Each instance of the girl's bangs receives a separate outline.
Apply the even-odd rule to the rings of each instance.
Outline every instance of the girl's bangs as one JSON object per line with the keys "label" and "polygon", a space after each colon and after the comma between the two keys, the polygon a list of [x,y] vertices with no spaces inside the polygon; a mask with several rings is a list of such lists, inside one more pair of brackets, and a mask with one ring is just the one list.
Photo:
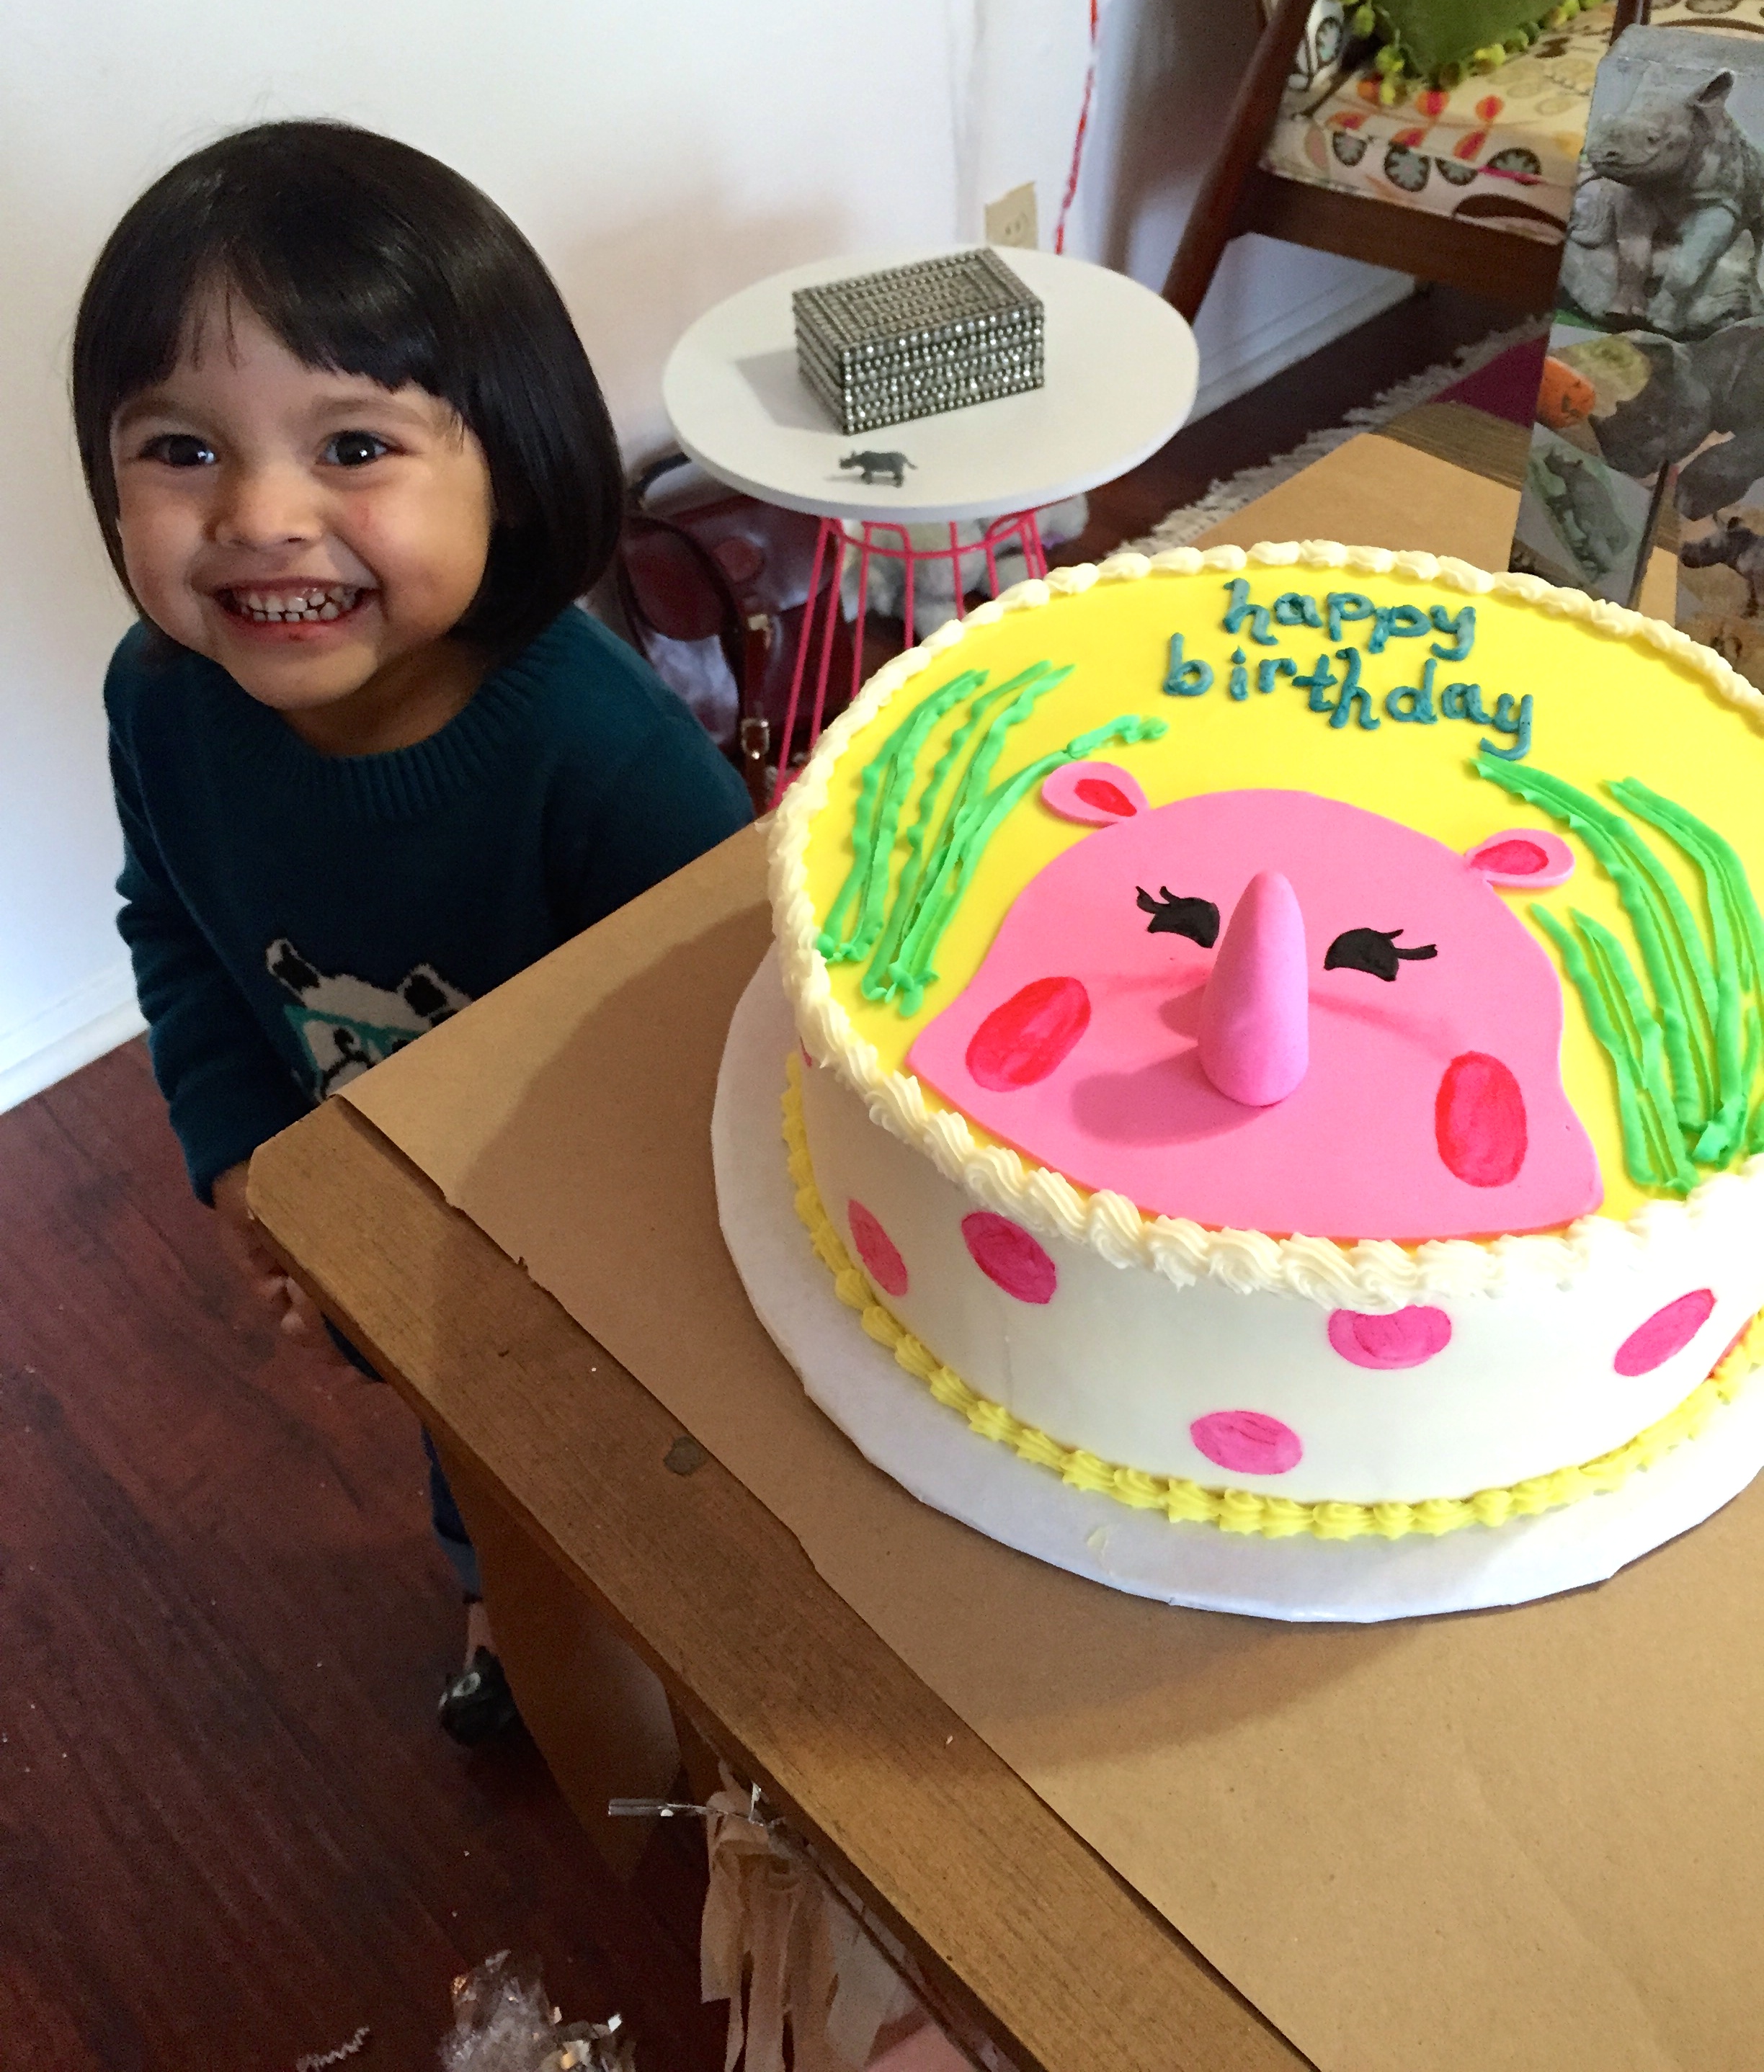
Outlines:
{"label": "girl's bangs", "polygon": [[461,629],[499,647],[528,639],[599,576],[617,541],[622,498],[619,450],[600,392],[558,292],[534,250],[504,212],[458,174],[410,146],[339,123],[269,124],[220,140],[171,168],[126,212],[97,260],[76,323],[72,388],[81,461],[110,558],[126,586],[109,441],[116,412],[133,397],[167,379],[214,295],[249,309],[297,360],[310,368],[363,377],[391,391],[413,384],[449,405],[483,446],[500,514],[484,591]]}

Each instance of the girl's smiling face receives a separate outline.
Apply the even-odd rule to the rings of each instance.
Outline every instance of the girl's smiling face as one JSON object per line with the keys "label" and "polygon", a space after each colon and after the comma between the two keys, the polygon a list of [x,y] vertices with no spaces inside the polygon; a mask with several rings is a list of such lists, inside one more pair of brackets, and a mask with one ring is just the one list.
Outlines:
{"label": "girl's smiling face", "polygon": [[389,391],[361,376],[304,365],[240,299],[216,290],[196,306],[171,374],[118,410],[111,431],[123,557],[135,596],[147,616],[169,637],[212,660],[317,747],[357,754],[425,738],[463,705],[483,672],[483,660],[446,637],[468,610],[483,578],[495,516],[488,467],[479,442],[447,404],[413,384]]}

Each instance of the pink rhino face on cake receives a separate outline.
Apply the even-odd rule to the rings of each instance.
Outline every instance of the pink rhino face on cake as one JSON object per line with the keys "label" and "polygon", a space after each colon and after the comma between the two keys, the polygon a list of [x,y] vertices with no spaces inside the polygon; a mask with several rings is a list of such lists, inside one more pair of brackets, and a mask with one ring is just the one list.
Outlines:
{"label": "pink rhino face on cake", "polygon": [[1002,1140],[1088,1188],[1117,1191],[1145,1211],[1272,1234],[1416,1240],[1544,1230],[1597,1207],[1603,1193],[1594,1153],[1560,1084],[1562,990],[1549,957],[1491,884],[1546,886],[1568,876],[1573,857],[1557,837],[1525,828],[1492,834],[1466,857],[1384,816],[1304,792],[1252,790],[1209,794],[1153,809],[1125,770],[1092,762],[1065,766],[1042,787],[1046,807],[1099,829],[1054,860],[1018,894],[974,980],[915,1039],[911,1067],[945,1099]]}

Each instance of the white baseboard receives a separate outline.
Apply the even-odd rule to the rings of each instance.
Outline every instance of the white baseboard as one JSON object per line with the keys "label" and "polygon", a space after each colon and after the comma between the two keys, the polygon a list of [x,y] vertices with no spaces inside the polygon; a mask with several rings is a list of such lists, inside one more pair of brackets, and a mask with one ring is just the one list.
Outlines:
{"label": "white baseboard", "polygon": [[0,1034],[0,1112],[24,1101],[141,1033],[145,1026],[137,1005],[132,971],[125,957],[97,973],[59,1001]]}
{"label": "white baseboard", "polygon": [[1203,376],[1188,421],[1193,422],[1269,379],[1413,293],[1414,283],[1408,276],[1380,273],[1367,283],[1351,278],[1326,295],[1310,299],[1277,321],[1258,329],[1256,333],[1215,345],[1203,360]]}

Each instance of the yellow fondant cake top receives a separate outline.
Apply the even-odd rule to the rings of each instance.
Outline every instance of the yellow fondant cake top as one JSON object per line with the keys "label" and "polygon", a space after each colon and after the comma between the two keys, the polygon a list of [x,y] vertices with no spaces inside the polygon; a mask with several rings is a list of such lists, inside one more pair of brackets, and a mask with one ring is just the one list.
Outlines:
{"label": "yellow fondant cake top", "polygon": [[[1206,900],[1203,862],[1240,851],[1253,870],[1258,824],[1300,845],[1322,889],[1313,894],[1293,864],[1320,989],[1340,989],[1310,1083],[1358,1087],[1389,1076],[1381,1033],[1394,1019],[1458,1016],[1427,1038],[1485,1094],[1498,1067],[1523,1093],[1535,1166],[1555,1160],[1558,1184],[1530,1198],[1524,1220],[1321,1231],[1341,1242],[1562,1227],[1587,1207],[1614,1220],[1744,1161],[1758,1036],[1745,980],[1746,882],[1764,888],[1764,702],[1717,658],[1667,629],[1524,578],[1490,578],[1458,565],[1316,545],[1133,559],[1026,586],[892,664],[825,738],[779,816],[773,879],[787,969],[799,1009],[860,1063],[863,1091],[901,1087],[927,1149],[940,1128],[953,1163],[1014,1145],[1030,1186],[1038,1166],[1163,1219],[1195,1214],[1137,1184],[1158,1146],[1139,1067],[1093,1074],[1077,1097],[1082,1130],[1104,1147],[1094,1174],[1038,1152],[1020,1093],[1027,1067],[979,1013],[1014,980],[1037,1042],[1061,1042],[1062,984],[1075,985],[1093,1049],[1106,1018],[1093,963],[1105,923],[1203,968],[1241,894]],[[866,783],[910,715],[960,677],[985,689],[1032,684],[984,778],[999,809],[948,879],[923,986],[880,984],[874,956],[841,959]],[[924,730],[894,830],[895,887],[931,774],[943,763],[951,800],[988,719],[964,693]],[[1502,1047],[1537,1042],[1534,951],[1560,983],[1560,1083]],[[1441,851],[1473,859],[1524,935],[1431,890]],[[1096,810],[1042,777],[1006,800],[1005,779],[1067,760],[1079,746]],[[1042,874],[1082,843],[1122,842],[1115,879]],[[1491,1201],[1502,1149],[1478,1138],[1454,1156]],[[1711,1120],[1743,1067],[1747,1092],[1725,1152],[1696,1162],[1727,1127]],[[1163,1005],[1172,1056],[1195,1046],[1195,1020]],[[1663,1145],[1660,1101],[1703,1102]],[[1261,1217],[1242,1228],[1318,1234],[1318,1220]],[[1112,815],[1140,820],[1136,851],[1108,824]],[[1449,1074],[1434,1102],[1441,1133],[1454,1096]],[[1565,883],[1535,861],[1561,855],[1573,866]],[[938,1019],[978,993],[968,1021]],[[927,811],[922,867],[940,832]],[[1597,1170],[1568,1141],[1578,1124]],[[1400,831],[1430,838],[1410,859]],[[1200,801],[1185,819],[1158,811]]]}

